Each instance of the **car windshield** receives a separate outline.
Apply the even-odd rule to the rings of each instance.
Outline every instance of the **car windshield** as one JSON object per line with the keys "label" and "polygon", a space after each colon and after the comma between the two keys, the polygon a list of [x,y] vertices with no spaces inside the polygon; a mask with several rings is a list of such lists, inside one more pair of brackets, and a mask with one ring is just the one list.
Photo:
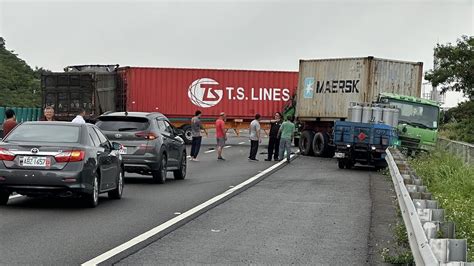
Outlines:
{"label": "car windshield", "polygon": [[400,110],[399,123],[406,123],[415,126],[423,128],[436,129],[438,126],[438,118],[439,108],[435,106],[428,105],[411,102],[405,102],[392,99],[388,99],[388,104],[395,106]]}
{"label": "car windshield", "polygon": [[140,117],[115,117],[109,116],[111,117],[103,117],[99,118],[99,120],[96,124],[101,130],[108,131],[124,131],[122,132],[131,131],[142,131],[148,129],[149,125],[148,119]]}
{"label": "car windshield", "polygon": [[70,143],[74,143],[79,142],[80,127],[64,125],[38,124],[22,124],[9,134],[9,136],[3,141],[7,142],[11,141],[28,142],[51,142]]}

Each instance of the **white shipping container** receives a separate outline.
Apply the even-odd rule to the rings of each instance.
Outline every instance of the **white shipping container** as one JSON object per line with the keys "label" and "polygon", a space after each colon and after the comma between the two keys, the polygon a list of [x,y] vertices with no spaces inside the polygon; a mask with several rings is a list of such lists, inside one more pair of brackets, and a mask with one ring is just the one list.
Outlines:
{"label": "white shipping container", "polygon": [[296,112],[298,119],[311,121],[322,120],[331,120],[343,118],[347,118],[350,102],[372,102],[377,100],[377,96],[382,92],[389,92],[404,95],[420,97],[423,68],[423,63],[406,62],[402,61],[382,59],[371,57],[363,58],[328,59],[316,60],[300,60]]}

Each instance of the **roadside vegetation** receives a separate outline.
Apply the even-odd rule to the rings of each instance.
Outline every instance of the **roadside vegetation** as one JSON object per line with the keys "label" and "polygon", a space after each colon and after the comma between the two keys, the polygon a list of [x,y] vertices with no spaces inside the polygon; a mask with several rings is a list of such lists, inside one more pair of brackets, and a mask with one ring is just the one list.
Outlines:
{"label": "roadside vegetation", "polygon": [[474,101],[468,101],[460,104],[457,107],[449,109],[448,111],[442,113],[441,119],[440,134],[441,136],[449,139],[454,140],[470,143],[474,143]]}
{"label": "roadside vegetation", "polygon": [[456,228],[456,238],[461,239],[467,239],[468,243],[468,261],[474,261],[474,166],[464,164],[461,159],[445,151],[437,150],[429,154],[424,154],[416,158],[412,159],[411,164],[435,198],[439,203],[441,208],[445,209],[446,219],[455,222]]}
{"label": "roadside vegetation", "polygon": [[4,39],[0,36],[0,106],[5,107],[39,107],[41,104],[41,94],[40,81],[41,73],[48,71],[41,68],[36,68],[34,70],[12,50],[7,50]]}

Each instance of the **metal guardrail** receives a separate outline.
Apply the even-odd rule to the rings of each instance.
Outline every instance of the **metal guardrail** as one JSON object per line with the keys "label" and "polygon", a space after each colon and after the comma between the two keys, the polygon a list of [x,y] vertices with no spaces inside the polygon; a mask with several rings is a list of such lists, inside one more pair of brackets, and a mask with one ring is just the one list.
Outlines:
{"label": "metal guardrail", "polygon": [[463,159],[463,161],[467,164],[473,164],[474,166],[474,145],[472,144],[467,143],[458,141],[455,141],[443,138],[438,138],[438,146]]}
{"label": "metal guardrail", "polygon": [[438,202],[435,200],[431,200],[431,193],[428,192],[426,186],[422,186],[422,180],[413,172],[402,154],[397,150],[391,150],[387,149],[387,154],[386,158],[396,193],[402,215],[407,231],[410,246],[416,265],[427,265],[474,266],[474,263],[466,262],[467,258],[467,241],[464,239],[454,239],[455,235],[455,227],[453,223],[444,221],[444,209],[438,209]]}

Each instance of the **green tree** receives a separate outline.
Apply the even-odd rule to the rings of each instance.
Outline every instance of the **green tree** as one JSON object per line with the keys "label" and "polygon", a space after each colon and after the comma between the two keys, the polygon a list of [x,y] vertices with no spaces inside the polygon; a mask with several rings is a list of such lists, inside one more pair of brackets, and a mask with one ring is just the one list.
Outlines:
{"label": "green tree", "polygon": [[474,100],[474,36],[462,36],[455,45],[448,43],[444,45],[438,43],[434,49],[435,67],[425,73],[425,79],[429,81],[435,87],[440,86],[443,93],[450,90],[463,92],[470,100]]}
{"label": "green tree", "polygon": [[0,106],[10,106],[33,107],[37,107],[41,105],[41,96],[40,79],[41,73],[49,71],[42,68],[37,68],[34,70],[23,60],[19,58],[17,54],[12,51],[7,50],[5,44],[5,40],[0,36]]}

